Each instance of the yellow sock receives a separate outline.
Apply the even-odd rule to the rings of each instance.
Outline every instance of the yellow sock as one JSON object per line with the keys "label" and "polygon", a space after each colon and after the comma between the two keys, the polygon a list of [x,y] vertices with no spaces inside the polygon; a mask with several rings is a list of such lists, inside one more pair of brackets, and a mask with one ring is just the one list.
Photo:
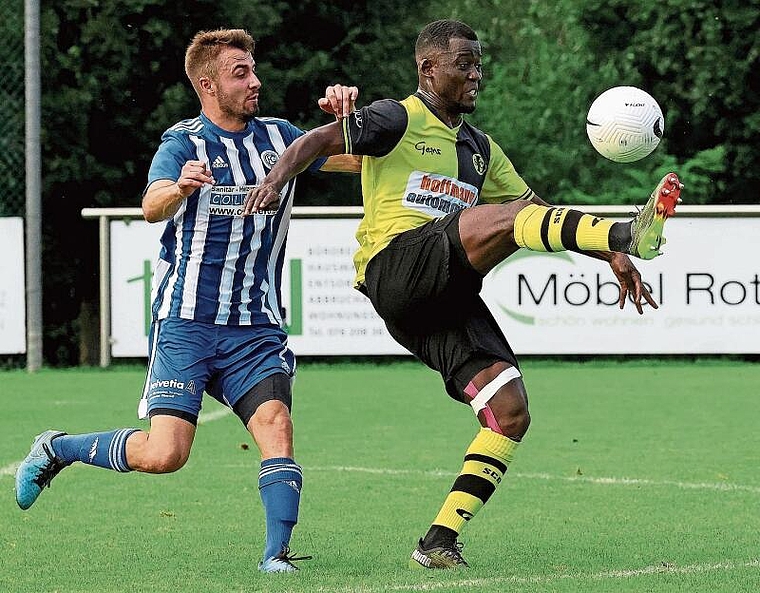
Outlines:
{"label": "yellow sock", "polygon": [[519,443],[483,427],[472,442],[465,455],[463,467],[443,505],[432,524],[442,526],[460,533],[466,522],[472,518],[488,500],[501,481]]}
{"label": "yellow sock", "polygon": [[534,204],[530,204],[517,214],[514,225],[514,235],[516,243],[521,247],[536,251],[553,252],[566,250],[577,251],[610,251],[610,232],[615,222],[563,207],[548,207]]}

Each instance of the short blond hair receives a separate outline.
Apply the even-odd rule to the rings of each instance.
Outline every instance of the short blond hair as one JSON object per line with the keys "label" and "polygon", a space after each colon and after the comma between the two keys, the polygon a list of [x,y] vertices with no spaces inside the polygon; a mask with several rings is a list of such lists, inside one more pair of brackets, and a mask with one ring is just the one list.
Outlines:
{"label": "short blond hair", "polygon": [[193,38],[186,51],[185,58],[185,71],[196,92],[200,95],[199,79],[205,77],[216,80],[217,74],[217,59],[222,50],[227,47],[237,48],[252,54],[254,50],[255,42],[251,35],[243,29],[218,29],[211,31],[200,31]]}

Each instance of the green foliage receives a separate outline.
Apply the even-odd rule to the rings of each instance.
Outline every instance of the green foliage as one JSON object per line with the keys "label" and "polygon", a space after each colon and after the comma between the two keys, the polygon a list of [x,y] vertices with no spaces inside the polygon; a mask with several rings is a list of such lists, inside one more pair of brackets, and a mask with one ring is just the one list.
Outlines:
{"label": "green foliage", "polygon": [[[662,174],[676,169],[688,187],[684,198],[690,203],[733,203],[757,201],[760,184],[760,152],[756,149],[760,123],[760,86],[751,75],[758,70],[760,6],[732,4],[719,9],[707,0],[669,0],[657,3],[599,0],[558,0],[549,4],[534,0],[518,3],[496,0],[481,1],[445,2],[442,8],[476,28],[484,45],[486,70],[483,92],[473,120],[500,143],[530,186],[549,201],[559,203],[641,203]],[[634,164],[616,164],[602,158],[591,147],[585,135],[585,116],[593,99],[609,87],[623,85],[641,86],[658,99],[665,114],[665,137],[654,154]]]}
{"label": "green foliage", "polygon": [[[246,27],[257,40],[256,58],[262,83],[262,114],[286,118],[307,129],[330,121],[314,104],[328,83],[342,82],[360,86],[360,105],[382,97],[403,98],[417,87],[412,47],[419,29],[430,20],[449,17],[462,19],[477,30],[486,49],[484,90],[472,119],[500,143],[531,187],[552,203],[642,203],[661,174],[675,168],[688,186],[684,196],[688,203],[756,202],[760,181],[760,151],[756,149],[760,126],[760,83],[756,82],[760,56],[760,7],[756,1],[715,3],[708,0],[663,0],[657,3],[617,0],[522,0],[445,0],[417,3],[395,0],[379,3],[240,0],[177,3],[166,0],[61,0],[42,4],[44,285],[47,362],[66,364],[76,363],[77,317],[80,303],[97,301],[97,224],[80,219],[83,206],[138,206],[152,155],[165,128],[198,112],[198,102],[183,72],[184,49],[196,31],[221,27]],[[665,138],[651,157],[623,166],[605,160],[592,149],[585,135],[585,115],[594,96],[619,83],[647,88],[660,102],[666,117]],[[300,180],[299,204],[360,204],[359,184],[355,176],[320,176]],[[0,142],[7,152],[18,150],[18,142],[4,135]],[[19,179],[9,182],[9,191],[20,191]],[[9,19],[2,30],[14,27]]]}
{"label": "green foliage", "polygon": [[[582,22],[589,36],[589,48],[597,60],[613,55],[622,72],[638,72],[646,88],[660,100],[666,117],[667,151],[682,162],[687,162],[704,150],[722,147],[724,162],[718,166],[720,173],[694,179],[684,178],[689,187],[688,200],[693,188],[700,194],[709,194],[711,203],[757,202],[760,185],[760,154],[757,150],[757,138],[760,133],[760,86],[756,74],[760,65],[760,7],[757,2],[745,3],[730,2],[717,4],[709,0],[667,0],[656,3],[593,0],[583,3]],[[706,182],[708,187],[697,185]]]}

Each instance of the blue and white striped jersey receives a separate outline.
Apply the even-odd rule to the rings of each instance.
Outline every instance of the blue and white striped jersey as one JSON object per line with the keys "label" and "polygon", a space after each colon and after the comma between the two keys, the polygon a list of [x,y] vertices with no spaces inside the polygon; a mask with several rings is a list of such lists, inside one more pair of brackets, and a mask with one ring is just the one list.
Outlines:
{"label": "blue and white striped jersey", "polygon": [[[288,145],[305,133],[285,120],[270,118],[253,118],[242,132],[225,132],[202,114],[196,118],[181,121],[166,131],[149,169],[148,185],[158,180],[178,180],[183,164],[190,160],[205,161],[216,182],[213,187],[204,186],[187,198],[173,218],[168,221],[161,239],[162,248],[154,271],[152,295],[152,311],[154,319],[174,317],[224,325],[282,325],[280,286],[286,241],[296,179],[284,186],[279,210],[246,216],[241,215],[244,200],[249,189],[261,181]],[[311,165],[310,170],[319,170],[325,159],[318,159]]]}

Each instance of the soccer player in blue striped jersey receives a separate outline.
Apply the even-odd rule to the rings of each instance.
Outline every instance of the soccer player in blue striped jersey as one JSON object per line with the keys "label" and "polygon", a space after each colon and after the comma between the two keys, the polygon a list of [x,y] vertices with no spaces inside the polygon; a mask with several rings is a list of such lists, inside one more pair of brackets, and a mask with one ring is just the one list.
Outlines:
{"label": "soccer player in blue striped jersey", "polygon": [[[298,515],[303,472],[294,459],[291,415],[291,390],[296,364],[284,331],[280,287],[285,246],[296,181],[283,188],[279,201],[264,212],[244,217],[243,204],[248,191],[261,181],[286,148],[305,132],[283,119],[257,117],[261,84],[255,72],[254,41],[244,29],[199,31],[187,49],[184,68],[201,102],[200,116],[177,123],[165,132],[151,165],[141,207],[148,222],[165,222],[159,258],[154,271],[152,313],[147,378],[137,415],[150,419],[150,431],[131,428],[75,435],[49,429],[38,436],[16,474],[16,502],[27,510],[56,474],[76,461],[121,472],[169,473],[180,469],[189,457],[204,391],[236,412],[262,453],[258,483],[266,517],[266,543],[259,569],[265,572],[291,572],[297,570],[288,546]],[[334,84],[319,101],[320,108],[340,119],[351,111],[359,90]],[[342,155],[316,160],[309,169],[358,173],[361,164],[355,156]]]}

